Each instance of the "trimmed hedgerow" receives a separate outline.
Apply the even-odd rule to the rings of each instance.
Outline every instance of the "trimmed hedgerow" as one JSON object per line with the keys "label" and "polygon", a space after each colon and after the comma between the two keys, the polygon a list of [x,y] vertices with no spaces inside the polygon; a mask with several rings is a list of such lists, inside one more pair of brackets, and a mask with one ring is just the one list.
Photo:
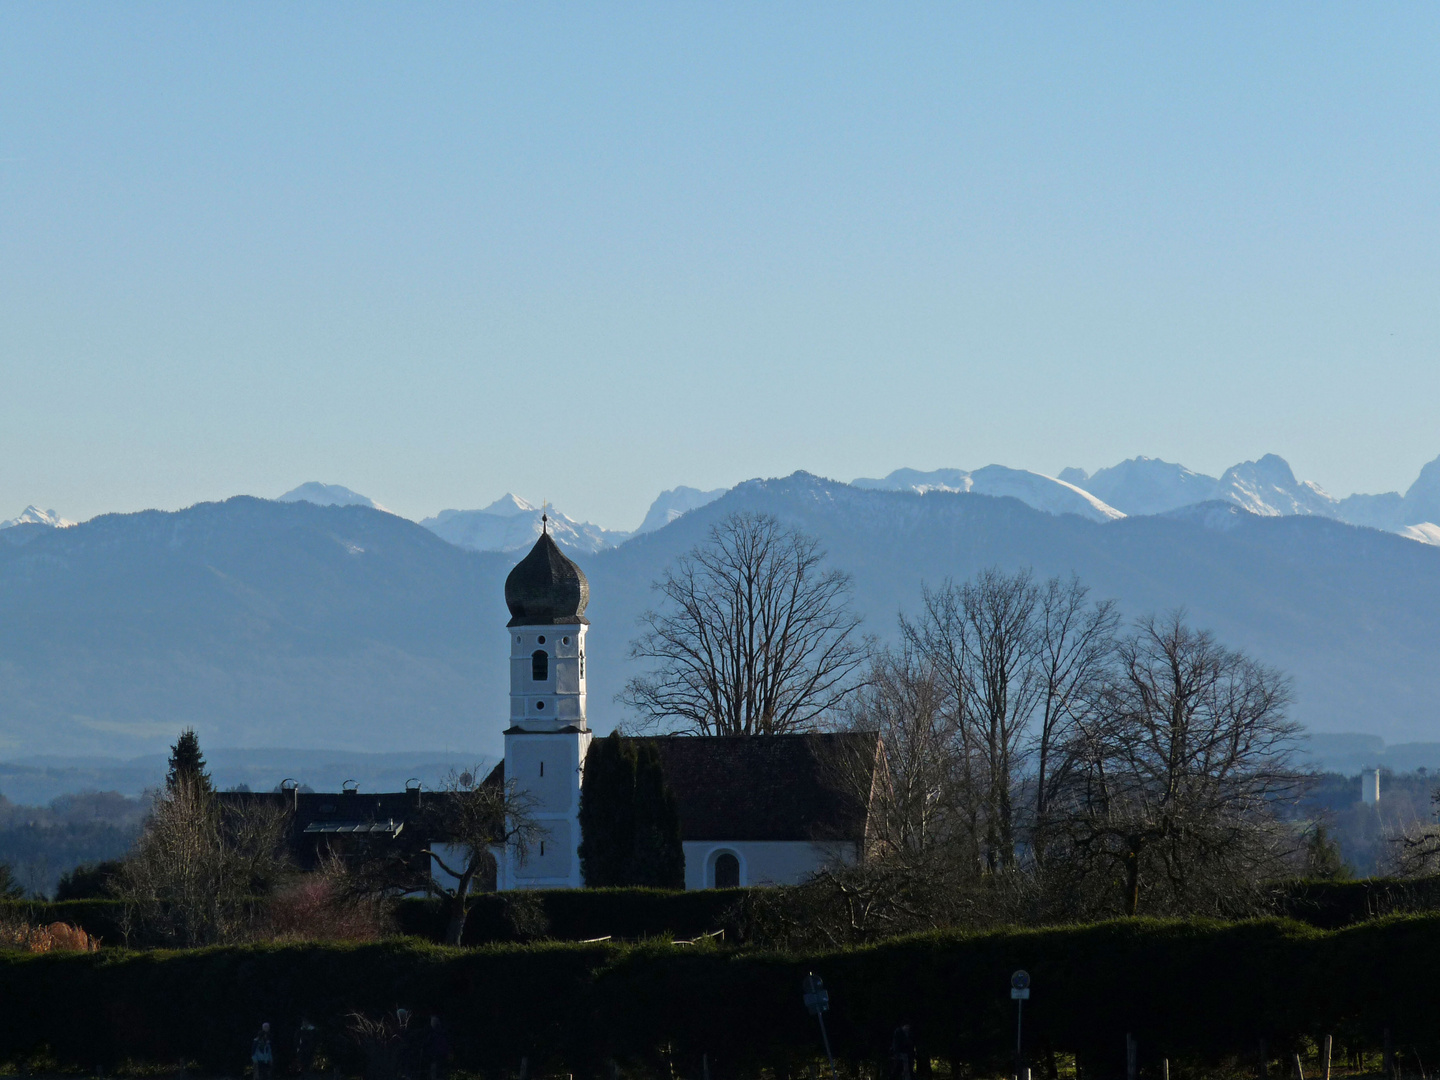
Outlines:
{"label": "trimmed hedgerow", "polygon": [[1422,878],[1374,878],[1343,881],[1321,880],[1295,880],[1282,883],[1277,898],[1277,913],[1326,929],[1333,929],[1381,916],[1416,913],[1440,910],[1440,876]]}
{"label": "trimmed hedgerow", "polygon": [[[745,889],[675,891],[641,888],[543,890],[480,894],[472,898],[463,940],[467,946],[545,938],[566,941],[583,941],[604,937],[632,941],[649,938],[690,939],[721,929],[733,932]],[[438,941],[443,935],[445,916],[443,908],[433,900],[402,900],[397,907],[396,922],[402,932]]]}
{"label": "trimmed hedgerow", "polygon": [[1387,1027],[1397,1043],[1436,1060],[1432,975],[1440,966],[1440,916],[1385,918],[1329,933],[1281,919],[1238,923],[1127,920],[1080,927],[970,934],[936,933],[853,950],[796,956],[652,944],[635,946],[559,944],[452,949],[408,941],[359,946],[289,945],[170,952],[0,956],[0,1058],[45,1054],[68,1068],[112,1068],[123,1060],[163,1063],[190,1061],[214,1073],[240,1068],[259,1022],[274,1024],[277,1047],[288,1048],[301,1015],[315,1022],[344,1069],[359,1070],[359,1062],[345,1058],[345,1014],[406,1008],[445,1017],[461,1068],[512,1071],[526,1057],[533,1068],[593,1075],[609,1060],[694,1072],[703,1053],[716,1075],[799,1064],[817,1053],[816,1027],[800,1006],[799,982],[807,970],[823,975],[831,991],[830,1031],[839,1055],[854,1061],[882,1056],[895,1024],[908,1017],[929,1054],[978,1065],[1003,1061],[1013,1043],[1014,1007],[1007,994],[1010,972],[1025,967],[1035,987],[1026,1009],[1027,1044],[1035,1056],[1048,1049],[1071,1053],[1095,1076],[1119,1069],[1127,1031],[1139,1040],[1143,1061],[1214,1063],[1230,1055],[1253,1056],[1262,1038],[1277,1056],[1303,1038],[1334,1034],[1345,1047],[1378,1046]]}

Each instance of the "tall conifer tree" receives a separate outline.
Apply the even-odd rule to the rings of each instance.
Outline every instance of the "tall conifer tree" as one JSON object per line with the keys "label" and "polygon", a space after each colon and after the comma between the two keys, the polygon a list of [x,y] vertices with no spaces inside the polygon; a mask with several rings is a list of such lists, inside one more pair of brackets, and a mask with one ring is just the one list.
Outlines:
{"label": "tall conifer tree", "polygon": [[182,779],[196,785],[202,793],[208,794],[214,792],[210,776],[206,770],[206,763],[200,748],[197,735],[193,728],[186,728],[181,732],[176,744],[172,745],[166,781],[167,788],[174,790]]}
{"label": "tall conifer tree", "polygon": [[585,884],[590,887],[641,886],[678,889],[684,887],[684,860],[675,798],[665,783],[660,755],[652,744],[626,739],[613,732],[608,738],[594,742],[587,755],[580,810],[582,840],[579,851]]}
{"label": "tall conifer tree", "polygon": [[634,827],[633,798],[635,775],[635,752],[633,746],[613,731],[607,738],[593,742],[586,756],[579,814],[582,838],[579,853],[584,881],[589,888],[625,885],[628,856],[633,844]]}
{"label": "tall conifer tree", "polygon": [[666,784],[660,754],[653,743],[641,742],[636,753],[634,800],[634,831],[628,876],[630,884],[669,889],[684,889],[684,858],[677,805],[673,793]]}

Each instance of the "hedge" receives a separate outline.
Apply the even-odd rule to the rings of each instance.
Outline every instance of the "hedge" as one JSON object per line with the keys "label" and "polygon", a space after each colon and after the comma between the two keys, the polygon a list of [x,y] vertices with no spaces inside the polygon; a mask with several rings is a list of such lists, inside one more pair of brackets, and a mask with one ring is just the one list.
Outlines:
{"label": "hedge", "polygon": [[1276,904],[1279,914],[1326,929],[1337,928],[1381,916],[1424,912],[1440,910],[1440,877],[1413,878],[1373,878],[1344,881],[1316,880],[1300,880],[1283,883]]}
{"label": "hedge", "polygon": [[[673,891],[643,888],[609,888],[603,889],[547,890],[481,894],[472,898],[463,939],[465,945],[528,941],[541,937],[564,941],[586,941],[605,937],[629,941],[645,939],[693,939],[716,930],[734,930],[738,908],[748,889]],[[400,932],[442,941],[446,918],[444,905],[434,900],[410,899],[398,904],[396,919]]]}
{"label": "hedge", "polygon": [[[575,942],[607,937],[625,941],[691,939],[722,929],[733,942],[741,904],[751,889],[673,891],[638,888],[614,888],[479,894],[472,899],[464,937],[465,945],[531,941],[539,937]],[[1335,929],[1384,915],[1440,911],[1440,876],[1420,879],[1368,879],[1349,881],[1290,881],[1276,887],[1276,913],[1324,929]],[[17,918],[41,925],[59,921],[75,924],[108,945],[123,944],[122,904],[117,900],[92,899],[67,901],[0,901],[0,919]],[[406,899],[396,906],[396,923],[402,933],[441,942],[446,922],[443,905],[434,899]]]}
{"label": "hedge", "polygon": [[1439,1061],[1431,984],[1440,965],[1440,916],[1382,918],[1334,932],[1276,919],[1237,923],[1130,920],[1076,927],[970,934],[939,932],[852,950],[797,956],[667,945],[555,944],[448,949],[411,940],[369,945],[269,945],[174,952],[0,955],[0,1059],[90,1072],[129,1060],[227,1073],[241,1068],[258,1023],[270,1020],[283,1053],[302,1014],[320,1026],[329,1051],[346,1072],[361,1070],[342,1036],[346,1013],[408,1009],[445,1018],[460,1068],[507,1075],[528,1057],[531,1069],[604,1076],[611,1061],[641,1072],[697,1075],[701,1053],[716,1076],[800,1067],[819,1053],[815,1023],[800,1007],[800,980],[807,970],[823,975],[831,992],[830,1032],[839,1056],[854,1062],[882,1058],[896,1023],[910,1018],[925,1054],[980,1066],[1003,1061],[1013,1040],[1014,1007],[1006,992],[1011,971],[1024,967],[1034,980],[1024,1016],[1032,1061],[1050,1050],[1074,1053],[1087,1077],[1120,1074],[1126,1032],[1138,1038],[1144,1070],[1163,1057],[1200,1066],[1239,1056],[1251,1061],[1262,1038],[1277,1059],[1304,1038],[1334,1034],[1344,1048],[1378,1046],[1389,1027],[1398,1046]]}

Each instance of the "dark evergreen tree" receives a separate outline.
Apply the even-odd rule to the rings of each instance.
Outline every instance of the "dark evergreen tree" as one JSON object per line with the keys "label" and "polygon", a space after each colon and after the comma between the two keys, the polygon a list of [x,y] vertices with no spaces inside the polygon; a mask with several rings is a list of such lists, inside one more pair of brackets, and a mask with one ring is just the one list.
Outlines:
{"label": "dark evergreen tree", "polygon": [[636,756],[633,744],[613,731],[606,739],[593,741],[586,757],[579,815],[582,839],[579,849],[583,879],[589,888],[625,885],[629,860],[634,843],[634,799]]}
{"label": "dark evergreen tree", "polygon": [[200,748],[197,735],[193,728],[187,728],[181,732],[176,744],[171,747],[166,783],[167,787],[173,790],[183,778],[195,784],[206,794],[214,792],[210,776],[206,770],[206,763]]}
{"label": "dark evergreen tree", "polygon": [[661,757],[653,743],[641,742],[636,751],[635,780],[633,807],[634,830],[627,884],[670,889],[684,889],[684,858],[677,804],[673,793],[665,782]]}
{"label": "dark evergreen tree", "polygon": [[1353,877],[1353,872],[1346,863],[1340,850],[1338,843],[1330,833],[1325,822],[1317,823],[1305,846],[1305,877],[1319,880],[1347,880]]}
{"label": "dark evergreen tree", "polygon": [[582,839],[579,851],[584,880],[588,887],[643,886],[680,889],[684,887],[684,860],[676,801],[665,782],[660,754],[652,743],[625,739],[613,732],[608,738],[594,742],[588,751],[581,797],[580,819]]}
{"label": "dark evergreen tree", "polygon": [[14,877],[11,867],[7,864],[0,863],[0,899],[7,900],[19,900],[24,898],[24,889]]}

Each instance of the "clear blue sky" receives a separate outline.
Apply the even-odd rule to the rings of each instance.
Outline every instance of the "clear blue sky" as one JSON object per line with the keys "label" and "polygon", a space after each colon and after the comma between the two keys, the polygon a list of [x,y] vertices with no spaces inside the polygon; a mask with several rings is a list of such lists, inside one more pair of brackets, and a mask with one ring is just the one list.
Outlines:
{"label": "clear blue sky", "polygon": [[34,501],[73,517],[251,493],[271,496],[308,479],[345,483],[410,516],[484,504],[510,489],[612,527],[634,527],[655,492],[677,484],[711,487],[802,468],[843,479],[909,466],[1099,467],[1142,452],[1212,472],[1272,450],[1336,494],[1404,488],[1440,448],[1440,5],[704,5],[7,4],[0,8],[0,518]]}

